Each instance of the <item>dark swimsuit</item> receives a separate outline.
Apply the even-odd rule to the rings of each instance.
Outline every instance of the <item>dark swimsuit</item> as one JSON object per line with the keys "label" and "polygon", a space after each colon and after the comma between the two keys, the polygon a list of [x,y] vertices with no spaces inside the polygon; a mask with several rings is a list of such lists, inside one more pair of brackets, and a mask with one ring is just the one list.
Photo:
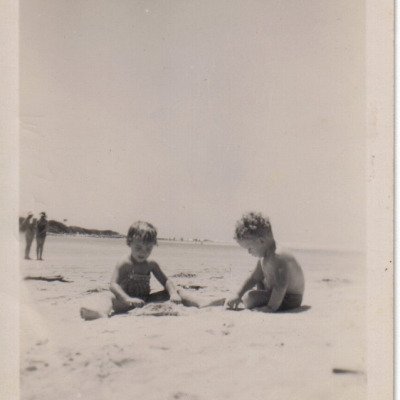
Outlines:
{"label": "dark swimsuit", "polygon": [[281,305],[278,310],[278,312],[281,311],[285,311],[297,308],[301,306],[303,295],[286,293]]}
{"label": "dark swimsuit", "polygon": [[[279,312],[294,309],[300,307],[302,303],[303,295],[301,294],[286,293],[282,302],[280,306],[277,311]],[[257,283],[257,290],[261,290],[265,291],[267,290],[262,280]]]}
{"label": "dark swimsuit", "polygon": [[150,293],[150,274],[146,275],[138,274],[133,272],[129,272],[126,278],[123,279],[120,284],[121,287],[130,297],[139,298],[146,302],[148,300]]}

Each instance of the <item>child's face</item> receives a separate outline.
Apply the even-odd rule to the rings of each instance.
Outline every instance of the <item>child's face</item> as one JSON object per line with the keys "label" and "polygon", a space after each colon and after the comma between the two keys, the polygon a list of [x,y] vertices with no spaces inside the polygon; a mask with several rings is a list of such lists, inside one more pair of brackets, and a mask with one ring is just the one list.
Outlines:
{"label": "child's face", "polygon": [[154,246],[154,242],[145,242],[141,240],[137,239],[132,239],[130,246],[132,258],[137,262],[140,263],[146,261],[147,259],[150,255]]}
{"label": "child's face", "polygon": [[262,238],[254,238],[242,239],[237,241],[240,246],[245,249],[248,250],[248,253],[255,257],[259,258],[264,257],[267,250],[268,249],[267,242],[264,238],[260,237]]}

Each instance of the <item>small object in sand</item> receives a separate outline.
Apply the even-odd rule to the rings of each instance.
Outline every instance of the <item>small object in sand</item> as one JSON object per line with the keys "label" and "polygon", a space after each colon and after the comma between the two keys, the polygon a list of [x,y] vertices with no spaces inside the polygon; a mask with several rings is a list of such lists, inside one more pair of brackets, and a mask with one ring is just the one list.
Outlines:
{"label": "small object in sand", "polygon": [[333,368],[332,372],[338,374],[357,374],[362,373],[362,371],[352,370],[336,368]]}
{"label": "small object in sand", "polygon": [[90,289],[83,293],[98,293],[106,291],[108,291],[108,288],[100,287],[98,288]]}
{"label": "small object in sand", "polygon": [[55,275],[57,276],[28,276],[23,279],[26,280],[41,280],[50,282],[55,281],[65,282],[67,283],[74,282],[72,281],[66,280],[63,276],[59,275]]}
{"label": "small object in sand", "polygon": [[181,272],[179,273],[171,276],[174,277],[178,277],[182,278],[180,277],[189,278],[196,277],[196,274],[183,272]]}
{"label": "small object in sand", "polygon": [[179,285],[179,284],[177,285],[185,289],[192,289],[197,290],[205,288],[205,286],[195,285]]}
{"label": "small object in sand", "polygon": [[150,303],[141,308],[137,308],[129,312],[130,315],[141,316],[176,316],[187,315],[186,311],[183,311],[181,307],[172,303]]}

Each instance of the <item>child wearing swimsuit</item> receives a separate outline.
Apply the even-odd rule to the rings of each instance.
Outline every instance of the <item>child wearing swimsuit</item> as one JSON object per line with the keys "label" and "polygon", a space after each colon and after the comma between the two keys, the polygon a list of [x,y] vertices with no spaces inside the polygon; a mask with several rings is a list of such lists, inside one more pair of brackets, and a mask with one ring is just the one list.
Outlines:
{"label": "child wearing swimsuit", "polygon": [[[154,226],[146,222],[138,221],[133,224],[129,229],[127,237],[127,244],[130,249],[130,254],[117,263],[110,284],[110,293],[103,295],[94,307],[82,307],[80,311],[83,319],[88,320],[112,316],[113,314],[126,312],[137,307],[141,307],[148,302],[165,301],[170,300],[175,303],[181,303],[181,299],[177,292],[175,287],[171,280],[170,281],[155,261],[148,260],[154,246],[157,242],[157,231]],[[162,291],[154,293],[150,293],[150,277],[152,273],[165,289]]]}
{"label": "child wearing swimsuit", "polygon": [[137,274],[131,271],[126,278],[121,281],[120,285],[123,290],[131,297],[142,299],[145,303],[148,300],[150,293],[150,275],[146,274],[146,275]]}

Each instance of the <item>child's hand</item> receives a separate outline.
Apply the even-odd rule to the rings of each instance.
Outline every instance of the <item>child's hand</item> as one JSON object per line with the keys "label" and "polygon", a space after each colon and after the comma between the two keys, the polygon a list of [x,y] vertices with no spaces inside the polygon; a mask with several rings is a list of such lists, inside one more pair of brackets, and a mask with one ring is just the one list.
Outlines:
{"label": "child's hand", "polygon": [[144,306],[145,302],[143,300],[136,298],[132,298],[125,300],[125,303],[130,307],[136,308],[140,308]]}
{"label": "child's hand", "polygon": [[182,302],[182,300],[178,293],[175,293],[170,296],[170,301],[176,304],[181,304]]}
{"label": "child's hand", "polygon": [[225,308],[229,308],[235,310],[239,307],[238,306],[241,302],[241,298],[237,295],[232,297],[225,302]]}

